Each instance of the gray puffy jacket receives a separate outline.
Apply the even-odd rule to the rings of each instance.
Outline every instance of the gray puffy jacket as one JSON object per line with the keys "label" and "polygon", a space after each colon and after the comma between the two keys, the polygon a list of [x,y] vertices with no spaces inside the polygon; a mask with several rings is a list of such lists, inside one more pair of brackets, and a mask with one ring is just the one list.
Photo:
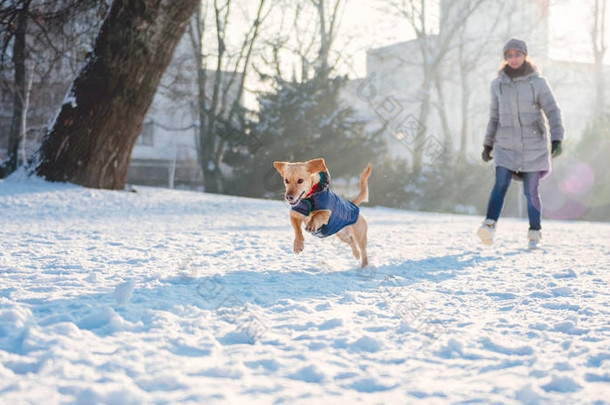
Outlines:
{"label": "gray puffy jacket", "polygon": [[502,69],[491,85],[490,119],[488,125],[484,145],[493,147],[493,154],[495,165],[507,168],[513,171],[526,172],[542,171],[546,173],[550,172],[550,145],[546,124],[542,112],[547,117],[550,127],[551,141],[562,141],[564,134],[561,111],[556,102],[552,91],[546,80],[535,71],[526,75],[510,79]]}

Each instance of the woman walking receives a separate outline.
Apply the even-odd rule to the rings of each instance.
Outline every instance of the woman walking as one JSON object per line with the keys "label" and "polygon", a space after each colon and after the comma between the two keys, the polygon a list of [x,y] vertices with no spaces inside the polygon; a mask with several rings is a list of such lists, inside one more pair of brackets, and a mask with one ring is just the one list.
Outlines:
{"label": "woman walking", "polygon": [[[564,134],[561,113],[549,84],[530,60],[526,43],[519,39],[510,39],[503,48],[504,61],[491,87],[490,117],[485,138],[482,159],[487,162],[494,158],[496,172],[495,183],[489,200],[486,218],[477,233],[483,243],[487,245],[492,245],[497,222],[501,212],[506,194],[512,179],[522,181],[527,204],[529,222],[528,239],[530,248],[536,248],[541,238],[541,201],[539,193],[539,181],[551,171],[551,158],[559,155],[562,151],[561,144]],[[550,149],[546,124],[542,112],[546,116],[550,127]]]}

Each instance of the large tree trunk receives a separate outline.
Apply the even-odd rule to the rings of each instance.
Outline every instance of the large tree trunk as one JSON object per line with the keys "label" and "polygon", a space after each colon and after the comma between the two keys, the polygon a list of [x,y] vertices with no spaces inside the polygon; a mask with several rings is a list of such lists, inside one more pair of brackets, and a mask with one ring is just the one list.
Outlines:
{"label": "large tree trunk", "polygon": [[93,188],[124,189],[132,150],[141,131],[143,119],[152,101],[162,75],[170,62],[175,48],[183,35],[190,17],[194,12],[200,0],[115,0],[96,40],[93,52],[88,58],[83,69],[75,80],[50,133],[46,137],[31,163],[34,172],[50,181],[66,181]]}
{"label": "large tree trunk", "polygon": [[2,171],[3,175],[7,175],[15,171],[18,165],[18,153],[20,144],[24,138],[25,132],[25,120],[27,112],[26,103],[27,92],[25,60],[26,60],[26,38],[29,8],[29,1],[24,1],[18,17],[13,48],[13,58],[15,78],[15,82],[13,108],[13,113],[9,135],[8,154],[7,160]]}

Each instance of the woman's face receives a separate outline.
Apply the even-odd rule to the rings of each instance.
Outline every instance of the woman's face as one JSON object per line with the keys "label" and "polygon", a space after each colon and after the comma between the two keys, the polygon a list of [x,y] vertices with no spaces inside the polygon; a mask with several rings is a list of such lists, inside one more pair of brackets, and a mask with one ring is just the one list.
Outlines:
{"label": "woman's face", "polygon": [[525,60],[525,54],[522,52],[518,50],[514,49],[509,49],[505,54],[505,58],[507,62],[507,63],[512,69],[516,69],[520,68],[523,64]]}

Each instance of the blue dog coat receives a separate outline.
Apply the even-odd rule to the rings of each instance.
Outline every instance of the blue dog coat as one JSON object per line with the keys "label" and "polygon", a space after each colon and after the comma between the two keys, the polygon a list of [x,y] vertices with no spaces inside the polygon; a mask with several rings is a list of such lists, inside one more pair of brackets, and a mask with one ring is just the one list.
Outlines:
{"label": "blue dog coat", "polygon": [[359,213],[359,207],[350,201],[343,199],[330,190],[330,177],[328,172],[320,172],[320,182],[315,186],[311,195],[303,199],[291,209],[308,217],[312,211],[325,210],[331,210],[330,221],[311,234],[321,238],[327,237],[336,233],[345,227],[353,224],[357,221]]}

